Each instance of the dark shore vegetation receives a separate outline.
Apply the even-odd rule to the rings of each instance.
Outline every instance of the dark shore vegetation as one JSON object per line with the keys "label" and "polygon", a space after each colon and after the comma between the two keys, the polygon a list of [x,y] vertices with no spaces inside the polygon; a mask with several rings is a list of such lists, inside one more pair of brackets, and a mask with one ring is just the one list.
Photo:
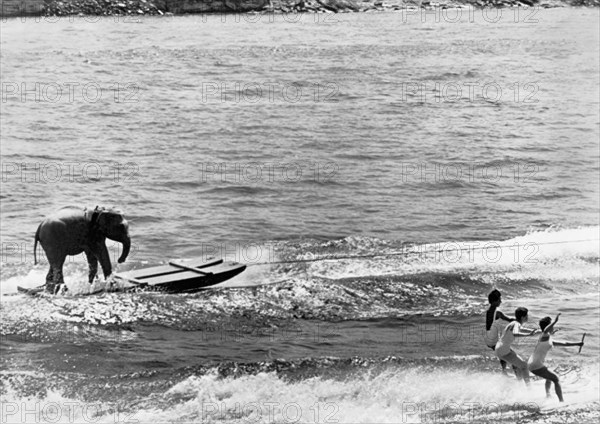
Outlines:
{"label": "dark shore vegetation", "polygon": [[[435,0],[320,0],[39,0],[39,13],[32,13],[47,16],[92,15],[101,16],[128,15],[158,15],[202,13],[332,13],[401,11],[410,8],[423,8],[428,9],[465,7],[482,8],[533,7],[545,8],[564,7],[599,7],[600,0]],[[2,0],[5,4],[19,0]],[[16,16],[20,14],[15,10]]]}

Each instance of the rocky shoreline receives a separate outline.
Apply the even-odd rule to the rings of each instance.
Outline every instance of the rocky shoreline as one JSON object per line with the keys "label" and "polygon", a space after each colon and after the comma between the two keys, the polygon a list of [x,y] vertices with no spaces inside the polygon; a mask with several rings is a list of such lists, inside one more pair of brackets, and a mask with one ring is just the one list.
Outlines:
{"label": "rocky shoreline", "polygon": [[403,11],[412,8],[420,8],[424,9],[469,7],[478,9],[485,8],[530,7],[548,8],[559,7],[600,7],[600,0],[185,0],[29,0],[29,2],[21,0],[1,0],[1,16],[25,16],[38,15],[50,17],[80,15],[99,16],[140,15],[168,15],[194,13],[330,13]]}

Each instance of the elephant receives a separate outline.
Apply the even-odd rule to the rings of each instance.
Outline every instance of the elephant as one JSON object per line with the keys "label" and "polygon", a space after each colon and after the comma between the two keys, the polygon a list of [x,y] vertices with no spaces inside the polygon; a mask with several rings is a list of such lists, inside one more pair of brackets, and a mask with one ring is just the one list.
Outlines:
{"label": "elephant", "polygon": [[89,283],[91,284],[96,276],[99,260],[105,279],[112,274],[111,262],[105,242],[106,238],[122,243],[123,247],[122,253],[118,259],[118,263],[123,263],[129,254],[131,243],[128,224],[119,210],[98,207],[91,209],[72,206],[67,206],[46,217],[38,227],[35,235],[34,250],[34,263],[37,264],[36,252],[38,240],[46,254],[50,267],[46,277],[45,290],[55,295],[64,283],[63,276],[63,266],[67,255],[77,255],[83,252],[86,256],[89,267]]}

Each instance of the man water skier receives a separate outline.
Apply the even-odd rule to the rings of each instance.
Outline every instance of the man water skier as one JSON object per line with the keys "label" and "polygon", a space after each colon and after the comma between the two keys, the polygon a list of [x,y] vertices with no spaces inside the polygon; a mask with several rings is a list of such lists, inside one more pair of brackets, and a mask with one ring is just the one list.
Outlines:
{"label": "man water skier", "polygon": [[526,337],[534,334],[538,331],[536,330],[525,331],[520,328],[528,319],[528,309],[523,307],[518,307],[515,311],[515,316],[516,320],[508,324],[504,329],[495,348],[495,352],[499,359],[507,362],[516,367],[515,371],[517,379],[523,378],[526,384],[529,384],[529,374],[527,364],[527,362],[514,351],[511,346],[515,339],[515,337]]}
{"label": "man water skier", "polygon": [[[494,350],[501,334],[507,322],[511,322],[515,319],[507,317],[504,313],[497,309],[502,304],[501,292],[496,289],[489,293],[488,298],[490,305],[486,313],[486,333],[484,337],[487,346],[493,350]],[[506,361],[500,359],[503,374],[507,375],[506,366]],[[513,366],[515,373],[516,375],[516,367]]]}
{"label": "man water skier", "polygon": [[560,402],[564,402],[562,393],[562,389],[560,385],[558,376],[550,371],[543,363],[548,352],[554,345],[559,346],[583,346],[583,340],[580,342],[564,342],[554,341],[550,338],[561,313],[558,313],[553,323],[550,317],[546,317],[540,320],[539,323],[542,333],[536,346],[534,352],[528,360],[528,368],[533,374],[546,379],[545,386],[546,396],[550,398],[550,391],[551,383],[554,383],[556,393]]}

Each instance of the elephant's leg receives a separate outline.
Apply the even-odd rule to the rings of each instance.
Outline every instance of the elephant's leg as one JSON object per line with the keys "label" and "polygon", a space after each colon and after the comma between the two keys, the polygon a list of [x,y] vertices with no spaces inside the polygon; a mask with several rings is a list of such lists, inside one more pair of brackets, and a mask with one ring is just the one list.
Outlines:
{"label": "elephant's leg", "polygon": [[109,253],[103,240],[102,242],[97,245],[96,255],[100,262],[103,272],[105,279],[106,279],[110,276],[112,272],[112,268]]}
{"label": "elephant's leg", "polygon": [[54,279],[53,278],[53,269],[51,265],[49,268],[49,270],[46,276],[46,285],[51,284],[53,284]]}
{"label": "elephant's leg", "polygon": [[52,294],[57,294],[60,290],[61,288],[64,284],[62,265],[59,267],[54,272],[54,285],[55,283],[54,289],[54,293]]}
{"label": "elephant's leg", "polygon": [[95,277],[96,277],[98,269],[98,261],[96,257],[92,251],[90,250],[86,250],[85,253],[89,267],[89,283],[92,284]]}
{"label": "elephant's leg", "polygon": [[56,292],[56,288],[55,279],[54,281],[55,274],[54,269],[52,265],[50,265],[50,267],[46,277],[45,290],[49,293],[53,294]]}
{"label": "elephant's leg", "polygon": [[46,287],[46,290],[51,293],[54,294],[58,293],[62,285],[64,285],[63,272],[63,267],[66,257],[56,258],[51,263],[52,270],[53,274],[53,279],[52,284]]}

